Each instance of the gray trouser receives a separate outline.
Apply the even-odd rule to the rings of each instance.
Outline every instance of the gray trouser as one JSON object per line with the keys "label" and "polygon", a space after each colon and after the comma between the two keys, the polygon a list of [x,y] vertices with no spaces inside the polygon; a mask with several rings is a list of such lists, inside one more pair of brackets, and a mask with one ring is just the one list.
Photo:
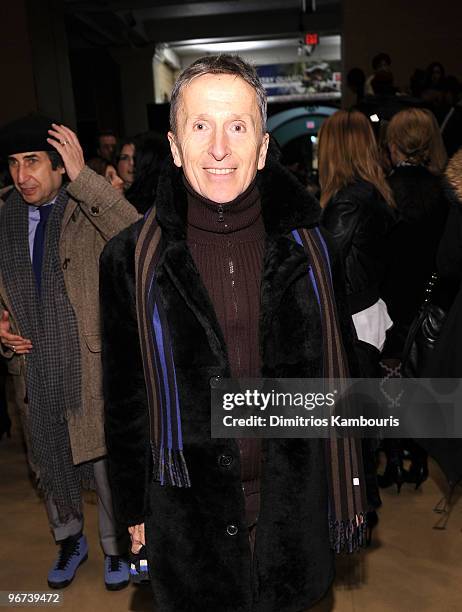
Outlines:
{"label": "gray trouser", "polygon": [[[101,459],[93,462],[96,487],[96,491],[98,499],[98,514],[99,532],[100,540],[103,551],[106,555],[115,555],[124,553],[118,544],[116,522],[114,516],[112,502],[112,497],[107,474],[106,459]],[[46,507],[50,526],[56,541],[58,542],[70,536],[75,535],[83,530],[83,518],[72,518],[64,523],[60,521],[56,506],[52,500],[46,500]]]}

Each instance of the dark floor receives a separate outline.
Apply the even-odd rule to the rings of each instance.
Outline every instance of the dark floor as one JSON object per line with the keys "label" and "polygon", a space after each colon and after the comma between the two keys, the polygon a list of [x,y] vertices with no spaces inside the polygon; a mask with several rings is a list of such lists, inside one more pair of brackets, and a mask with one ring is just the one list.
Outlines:
{"label": "dark floor", "polygon": [[[374,533],[374,545],[366,552],[337,559],[337,579],[332,593],[312,610],[319,612],[386,612],[460,612],[462,608],[462,504],[460,497],[453,510],[446,529],[442,531],[433,529],[439,517],[431,510],[442,496],[443,481],[437,467],[432,465],[430,478],[419,491],[414,491],[411,485],[404,485],[399,496],[393,488],[383,491],[383,507],[380,512],[380,524]],[[49,533],[45,511],[29,480],[19,432],[14,428],[11,439],[0,440],[0,514],[2,541],[0,548],[0,591],[47,591],[46,575],[57,550]],[[62,591],[63,605],[59,609],[68,612],[91,612],[154,611],[149,587],[138,588],[130,586],[121,592],[106,592],[103,581],[103,557],[98,544],[95,505],[89,502],[86,507],[86,531],[90,548],[89,560],[80,568],[72,585]]]}

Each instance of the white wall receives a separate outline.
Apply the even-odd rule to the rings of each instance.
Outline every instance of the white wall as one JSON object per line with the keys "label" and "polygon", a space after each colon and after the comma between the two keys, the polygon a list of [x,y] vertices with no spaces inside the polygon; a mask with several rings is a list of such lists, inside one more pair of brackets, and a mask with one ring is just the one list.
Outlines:
{"label": "white wall", "polygon": [[[236,44],[235,52],[248,61],[256,65],[299,62],[301,58],[298,54],[298,44],[295,39],[291,44],[287,44],[284,46],[269,46],[272,41],[267,41],[268,47],[263,49],[245,50],[239,50],[239,46]],[[341,47],[340,36],[320,37],[320,43],[314,50],[309,59],[317,61],[326,60],[341,60]],[[191,46],[190,50],[186,47],[175,48],[175,52],[179,56],[182,68],[186,67],[201,56],[215,52],[213,44],[210,48],[210,51],[206,51],[207,47],[204,45],[196,49]],[[230,44],[229,52],[233,53],[233,46]]]}

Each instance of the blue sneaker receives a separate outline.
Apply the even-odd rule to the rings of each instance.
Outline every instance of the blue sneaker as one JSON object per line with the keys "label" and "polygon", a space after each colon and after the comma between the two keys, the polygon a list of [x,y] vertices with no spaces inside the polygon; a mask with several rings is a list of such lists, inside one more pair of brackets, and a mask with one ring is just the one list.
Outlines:
{"label": "blue sneaker", "polygon": [[62,541],[60,545],[60,551],[55,564],[50,571],[48,575],[48,584],[50,588],[59,589],[66,587],[71,583],[79,566],[88,559],[88,548],[87,541],[84,535],[71,536]]}
{"label": "blue sneaker", "polygon": [[127,586],[129,582],[129,569],[128,562],[123,557],[116,555],[105,555],[105,585],[107,590],[114,591],[121,590]]}

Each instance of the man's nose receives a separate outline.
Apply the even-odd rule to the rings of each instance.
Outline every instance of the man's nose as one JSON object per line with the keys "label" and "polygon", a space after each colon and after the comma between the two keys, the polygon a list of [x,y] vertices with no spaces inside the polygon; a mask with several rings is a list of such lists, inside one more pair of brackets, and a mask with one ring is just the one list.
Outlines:
{"label": "man's nose", "polygon": [[29,176],[28,172],[26,167],[22,165],[19,165],[17,173],[17,180],[18,184],[22,184],[26,182],[28,180]]}
{"label": "man's nose", "polygon": [[213,156],[215,160],[220,161],[230,154],[229,142],[227,136],[225,132],[221,130],[216,130],[213,135],[211,145],[210,143],[209,153]]}

